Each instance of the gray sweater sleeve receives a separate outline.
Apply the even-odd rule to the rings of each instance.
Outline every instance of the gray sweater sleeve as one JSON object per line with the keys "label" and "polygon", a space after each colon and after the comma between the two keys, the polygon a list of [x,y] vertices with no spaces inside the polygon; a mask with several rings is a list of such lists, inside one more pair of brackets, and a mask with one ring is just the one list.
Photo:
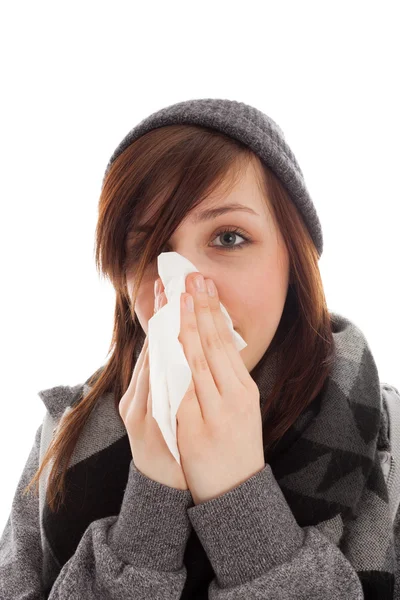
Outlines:
{"label": "gray sweater sleeve", "polygon": [[297,522],[273,474],[270,465],[266,464],[264,468],[240,485],[223,495],[188,509],[189,518],[207,554],[216,576],[209,585],[209,600],[225,600],[259,598],[279,600],[309,600],[313,598],[332,600],[343,598],[347,600],[364,600],[362,586],[356,571],[337,546],[316,527],[300,527]]}
{"label": "gray sweater sleeve", "polygon": [[[86,600],[102,598],[128,600],[162,597],[171,600],[180,598],[186,579],[186,568],[183,562],[184,552],[191,528],[187,513],[188,507],[194,504],[189,490],[180,490],[163,485],[144,476],[135,466],[132,459],[124,496],[119,514],[93,521],[85,531],[74,554],[65,564],[59,573],[48,596],[48,600]],[[13,500],[10,514],[0,540],[0,600],[46,600],[41,573],[43,560],[39,519],[39,499],[32,491],[23,497],[22,492],[38,468],[42,424],[36,432],[35,440],[19,481]]]}

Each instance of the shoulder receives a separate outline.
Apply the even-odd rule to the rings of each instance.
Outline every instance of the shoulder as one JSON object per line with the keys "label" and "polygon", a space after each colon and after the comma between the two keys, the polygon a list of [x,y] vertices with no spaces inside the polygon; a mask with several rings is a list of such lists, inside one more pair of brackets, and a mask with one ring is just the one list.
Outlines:
{"label": "shoulder", "polygon": [[400,392],[394,385],[386,383],[381,383],[382,403],[382,407],[387,415],[387,429],[388,437],[390,440],[394,437],[394,433],[399,430],[400,420]]}
{"label": "shoulder", "polygon": [[382,421],[386,420],[387,440],[383,448],[380,448],[380,456],[382,469],[384,474],[388,492],[390,511],[392,523],[395,520],[400,501],[400,395],[399,391],[393,384],[381,383],[383,413],[386,413],[386,417]]}
{"label": "shoulder", "polygon": [[67,408],[80,401],[89,391],[91,386],[98,378],[105,367],[104,365],[98,369],[84,382],[73,385],[60,385],[41,390],[38,393],[47,410],[54,419],[58,420]]}
{"label": "shoulder", "polygon": [[54,419],[58,420],[68,406],[71,406],[85,391],[86,383],[79,383],[73,386],[69,385],[60,385],[41,390],[37,393],[43,402],[47,410]]}
{"label": "shoulder", "polygon": [[393,396],[394,396],[400,400],[400,393],[399,391],[394,385],[382,382],[381,385],[382,391],[385,392],[385,395],[389,394]]}

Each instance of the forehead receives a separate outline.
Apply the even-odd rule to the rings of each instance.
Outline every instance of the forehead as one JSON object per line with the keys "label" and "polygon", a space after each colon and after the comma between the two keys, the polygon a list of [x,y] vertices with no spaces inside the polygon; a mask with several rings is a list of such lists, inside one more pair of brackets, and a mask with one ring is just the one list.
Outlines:
{"label": "forehead", "polygon": [[[237,172],[231,171],[216,189],[203,200],[200,204],[190,211],[184,220],[195,225],[204,223],[235,210],[239,213],[251,215],[258,218],[264,210],[266,213],[266,194],[262,179],[262,168],[260,160],[256,156],[256,160],[250,160],[246,166]],[[129,232],[127,239],[131,239],[139,233],[149,233],[153,230],[152,221],[167,197],[167,192],[162,192],[152,200],[140,218],[139,222],[133,231]]]}

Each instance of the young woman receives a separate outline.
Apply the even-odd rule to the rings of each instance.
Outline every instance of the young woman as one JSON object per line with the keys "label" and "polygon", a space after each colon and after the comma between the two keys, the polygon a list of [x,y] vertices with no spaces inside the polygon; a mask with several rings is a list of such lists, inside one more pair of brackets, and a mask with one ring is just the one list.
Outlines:
{"label": "young woman", "polygon": [[[145,118],[126,135],[111,157],[103,180],[96,233],[96,266],[112,283],[116,292],[115,320],[109,359],[83,384],[56,387],[38,392],[47,409],[20,480],[0,545],[0,597],[67,599],[240,598],[393,599],[395,564],[393,516],[381,456],[390,450],[385,394],[400,396],[393,386],[383,386],[365,336],[353,322],[328,310],[318,265],[324,247],[320,222],[295,157],[280,127],[260,110],[240,102],[218,99],[180,101]],[[152,414],[152,395],[149,376],[148,322],[167,301],[156,265],[161,252],[176,252],[192,262],[200,272],[187,275],[181,303],[180,338],[193,378],[177,414],[177,437],[181,463],[173,457]],[[248,345],[237,351],[219,304],[227,309],[235,329]]]}

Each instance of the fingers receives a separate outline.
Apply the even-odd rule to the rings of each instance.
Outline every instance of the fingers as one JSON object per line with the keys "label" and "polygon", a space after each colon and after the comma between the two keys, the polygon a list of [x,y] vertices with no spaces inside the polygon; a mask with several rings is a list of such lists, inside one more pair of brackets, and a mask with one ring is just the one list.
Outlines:
{"label": "fingers", "polygon": [[[146,353],[145,364],[145,368],[147,368],[148,372],[149,389],[148,393],[147,402],[147,412],[148,416],[152,416],[152,396],[150,380],[149,363],[149,355],[147,351]],[[161,309],[167,302],[167,300],[164,292],[162,291],[158,296],[155,300],[155,312]],[[161,290],[164,289],[162,285],[161,278],[160,281],[160,286]],[[156,303],[158,298],[158,304]]]}
{"label": "fingers", "polygon": [[[148,342],[148,334],[146,336],[142,349],[135,365],[130,383],[126,391],[119,404],[119,410],[121,417],[125,420],[124,415],[129,414],[131,418],[135,418],[143,419],[147,413],[152,414],[152,402],[150,380]],[[167,301],[164,292],[159,297],[159,302],[158,309],[155,298],[155,312],[161,308]],[[164,289],[161,284],[161,289]]]}
{"label": "fingers", "polygon": [[[135,385],[136,389],[135,394],[135,415],[139,418],[143,419],[146,415],[146,414],[152,416],[152,400],[150,378],[149,362],[148,339],[147,335],[144,343],[140,357],[141,361],[138,372],[137,381],[135,381]],[[155,297],[154,306],[154,313],[161,308],[162,304],[157,304],[157,297]],[[159,297],[160,303],[163,300]]]}
{"label": "fingers", "polygon": [[146,358],[148,351],[148,336],[146,336],[143,346],[137,361],[135,365],[131,380],[129,385],[119,404],[119,409],[120,415],[125,421],[124,417],[127,413],[129,409],[131,403],[135,395],[136,388],[139,384],[139,378],[144,366]]}
{"label": "fingers", "polygon": [[147,334],[140,353],[135,365],[132,376],[127,392],[131,393],[133,394],[135,390],[139,374],[144,362],[146,353],[148,348],[148,337]]}

